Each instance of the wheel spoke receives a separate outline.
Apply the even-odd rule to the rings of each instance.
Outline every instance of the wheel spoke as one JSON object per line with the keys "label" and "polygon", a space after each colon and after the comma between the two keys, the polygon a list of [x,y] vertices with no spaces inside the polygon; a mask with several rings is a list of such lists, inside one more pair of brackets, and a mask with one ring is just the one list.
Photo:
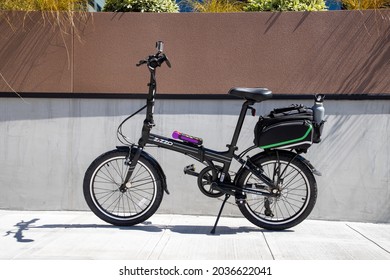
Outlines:
{"label": "wheel spoke", "polygon": [[125,194],[129,201],[131,201],[132,205],[133,203],[134,213],[138,213],[136,207],[136,205],[132,197],[131,198],[131,194],[127,193]]}
{"label": "wheel spoke", "polygon": [[123,185],[124,180],[129,168],[125,165],[126,156],[115,156],[104,161],[96,168],[89,187],[92,200],[98,211],[111,219],[131,221],[142,216],[142,214],[150,209],[155,201],[157,193],[157,181],[154,174],[141,159],[137,164],[129,184]]}
{"label": "wheel spoke", "polygon": [[[269,197],[271,211],[273,216],[268,216],[265,214],[266,210],[265,206],[264,195],[249,194],[246,200],[247,206],[246,208],[242,208],[242,211],[248,211],[254,217],[263,223],[274,225],[281,225],[299,218],[307,207],[310,191],[310,186],[307,176],[296,162],[297,162],[283,155],[279,157],[275,156],[270,159],[264,159],[261,164],[262,169],[264,172],[263,174],[269,178],[272,178],[275,184],[281,182],[280,196]],[[264,184],[261,179],[258,178],[253,174],[249,172],[246,178],[241,183],[244,185],[250,185],[255,184],[260,185]]]}
{"label": "wheel spoke", "polygon": [[[112,182],[116,183],[117,185],[115,178],[114,180],[114,176],[113,176],[108,168],[109,167],[111,166],[108,164],[104,166],[105,170],[108,174],[109,175],[105,175],[112,180]],[[103,170],[102,173],[104,174]]]}

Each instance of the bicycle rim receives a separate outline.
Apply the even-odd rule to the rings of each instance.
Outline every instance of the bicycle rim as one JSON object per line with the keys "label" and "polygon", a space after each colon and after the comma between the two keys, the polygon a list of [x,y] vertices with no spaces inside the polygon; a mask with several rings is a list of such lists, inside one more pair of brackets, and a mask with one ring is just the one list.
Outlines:
{"label": "bicycle rim", "polygon": [[120,188],[127,174],[128,166],[125,164],[126,156],[117,156],[108,159],[103,162],[95,169],[90,182],[90,190],[92,201],[99,210],[107,216],[113,219],[118,220],[127,221],[137,219],[149,210],[153,205],[156,199],[157,187],[156,179],[152,171],[140,160],[138,162],[135,168],[131,179],[126,184],[126,189],[121,191]]}
{"label": "bicycle rim", "polygon": [[[268,159],[261,163],[265,175],[272,179],[275,183],[278,180],[282,180],[281,189],[281,193],[279,197],[268,198],[254,194],[247,194],[247,197],[245,206],[250,214],[256,219],[267,224],[276,225],[281,225],[290,223],[299,218],[305,211],[309,205],[311,194],[309,179],[301,168],[292,162],[290,163],[284,160]],[[252,186],[263,185],[263,183],[250,172],[244,180],[245,184],[252,184]],[[266,214],[266,202],[267,198],[272,215]]]}

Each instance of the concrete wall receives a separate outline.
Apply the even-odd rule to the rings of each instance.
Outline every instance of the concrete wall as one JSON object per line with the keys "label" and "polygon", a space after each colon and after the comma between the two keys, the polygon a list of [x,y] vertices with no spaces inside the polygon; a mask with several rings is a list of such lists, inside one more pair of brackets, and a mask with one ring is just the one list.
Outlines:
{"label": "concrete wall", "polygon": [[[119,143],[116,139],[116,127],[126,115],[141,107],[145,100],[63,99],[27,99],[28,104],[16,98],[2,98],[0,105],[0,135],[5,136],[0,138],[0,209],[50,210],[87,210],[82,194],[82,179],[88,166],[99,154],[112,149]],[[319,191],[318,202],[310,218],[321,219],[378,222],[390,222],[390,149],[388,143],[390,136],[390,107],[388,101],[326,101],[327,119],[322,144],[312,146],[306,156],[324,175],[317,178]],[[241,104],[240,100],[158,100],[156,107],[156,124],[155,133],[169,136],[175,129],[204,138],[205,146],[224,151],[226,143],[230,142]],[[221,202],[204,196],[196,187],[196,178],[182,173],[183,166],[196,162],[180,154],[151,147],[149,151],[159,160],[166,174],[171,195],[165,195],[159,213],[216,214]],[[257,119],[248,115],[239,143],[242,150],[253,142],[253,128]],[[312,104],[307,100],[273,100],[257,105],[257,113],[267,112],[276,107],[295,103]],[[124,129],[131,138],[138,139],[144,115],[138,115]],[[239,215],[237,207],[228,204],[224,215]],[[196,164],[199,171],[202,165]]]}

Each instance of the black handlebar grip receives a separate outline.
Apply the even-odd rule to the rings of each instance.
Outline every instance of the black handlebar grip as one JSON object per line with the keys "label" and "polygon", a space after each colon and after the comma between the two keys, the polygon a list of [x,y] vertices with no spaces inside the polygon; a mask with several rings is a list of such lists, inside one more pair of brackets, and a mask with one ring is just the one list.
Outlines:
{"label": "black handlebar grip", "polygon": [[137,68],[138,67],[146,63],[147,61],[144,60],[140,60],[139,63],[136,64]]}

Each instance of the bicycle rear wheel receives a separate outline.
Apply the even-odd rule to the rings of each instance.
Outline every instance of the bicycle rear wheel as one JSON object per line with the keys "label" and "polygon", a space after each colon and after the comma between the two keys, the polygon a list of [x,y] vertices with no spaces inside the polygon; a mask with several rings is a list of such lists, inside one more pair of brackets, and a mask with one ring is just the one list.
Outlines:
{"label": "bicycle rear wheel", "polygon": [[153,164],[141,155],[133,172],[132,176],[128,182],[124,182],[129,166],[126,162],[128,155],[127,151],[112,150],[98,157],[90,166],[87,170],[84,179],[83,188],[85,200],[93,213],[103,220],[111,224],[119,226],[129,226],[140,223],[146,220],[156,212],[163,198],[163,189],[160,176]]}
{"label": "bicycle rear wheel", "polygon": [[[246,193],[247,198],[244,203],[238,205],[241,212],[249,221],[256,225],[265,229],[274,230],[282,230],[293,227],[303,221],[311,212],[315,204],[317,195],[317,188],[315,179],[310,169],[302,162],[293,156],[294,154],[280,152],[280,153],[261,154],[254,159],[255,164],[263,169],[265,175],[275,183],[279,182],[279,187],[280,195],[272,197],[263,196],[258,194]],[[264,183],[248,170],[244,169],[238,176],[237,183],[240,186],[250,185],[254,188],[265,190],[267,189]]]}

